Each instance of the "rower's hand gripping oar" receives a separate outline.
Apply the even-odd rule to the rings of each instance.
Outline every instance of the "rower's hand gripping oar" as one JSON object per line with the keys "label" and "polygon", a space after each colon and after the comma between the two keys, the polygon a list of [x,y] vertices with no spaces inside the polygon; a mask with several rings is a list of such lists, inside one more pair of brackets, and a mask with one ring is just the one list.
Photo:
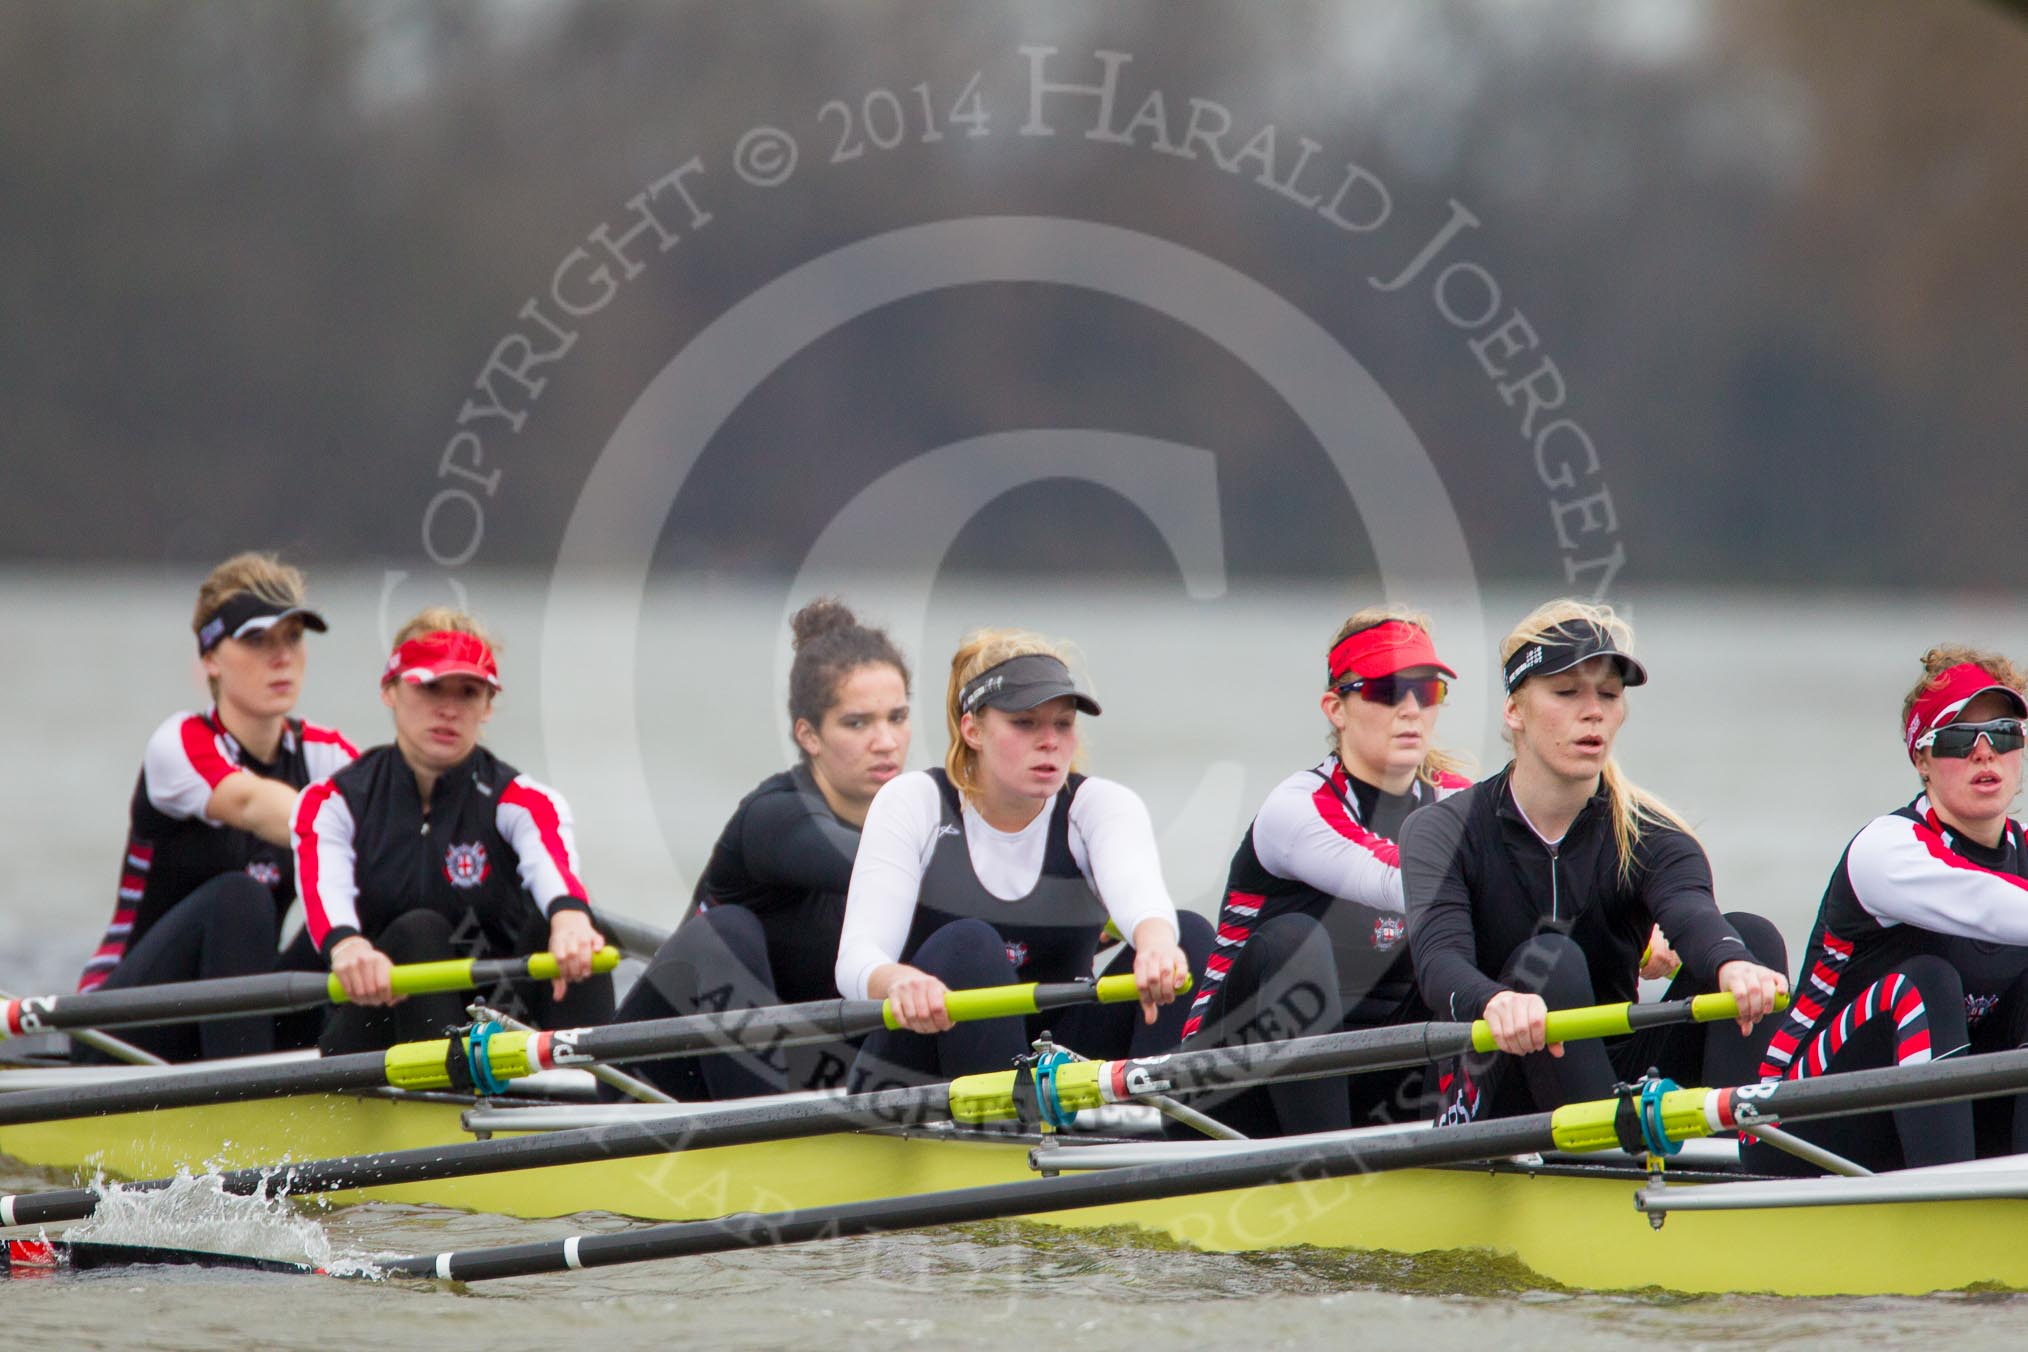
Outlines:
{"label": "rower's hand gripping oar", "polygon": [[[348,1001],[338,977],[307,972],[279,972],[0,1001],[0,1039],[47,1032],[202,1021],[230,1017],[277,1014]],[[558,974],[555,956],[545,952],[511,959],[462,959],[398,965],[391,972],[393,994],[411,996],[482,989],[510,981],[555,979]],[[594,973],[612,972],[621,958],[618,949],[608,947],[593,957]]]}
{"label": "rower's hand gripping oar", "polygon": [[[730,1052],[768,1053],[776,1048],[847,1039],[899,1024],[885,1001],[834,1000],[547,1032],[519,1032],[483,1024],[456,1037],[398,1044],[386,1050],[284,1064],[182,1069],[174,1073],[71,1087],[0,1092],[0,1125],[323,1092],[349,1092],[385,1086],[399,1089],[502,1093],[508,1082],[543,1070],[587,1064]],[[953,1019],[972,1020],[1033,1014],[1091,1002],[1116,1003],[1139,999],[1132,976],[1120,975],[1089,982],[1039,983],[949,993]]]}

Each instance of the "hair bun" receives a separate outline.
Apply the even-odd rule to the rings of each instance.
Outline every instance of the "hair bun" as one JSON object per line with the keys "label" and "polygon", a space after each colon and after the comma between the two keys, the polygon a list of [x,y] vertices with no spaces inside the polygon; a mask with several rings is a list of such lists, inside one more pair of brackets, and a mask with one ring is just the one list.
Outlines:
{"label": "hair bun", "polygon": [[812,640],[827,634],[843,632],[857,627],[858,622],[853,612],[837,598],[828,596],[815,599],[796,612],[791,620],[795,648],[799,650]]}

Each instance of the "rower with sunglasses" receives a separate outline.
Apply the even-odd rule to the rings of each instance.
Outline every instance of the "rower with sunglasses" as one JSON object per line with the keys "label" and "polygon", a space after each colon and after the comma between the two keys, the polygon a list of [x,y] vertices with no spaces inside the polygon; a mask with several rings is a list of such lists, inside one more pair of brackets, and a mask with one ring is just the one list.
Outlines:
{"label": "rower with sunglasses", "polygon": [[[1705,851],[1680,816],[1629,780],[1611,754],[1628,713],[1626,689],[1647,682],[1646,668],[1631,655],[1632,630],[1610,607],[1562,598],[1525,617],[1499,646],[1505,690],[1502,718],[1515,757],[1503,771],[1414,816],[1404,825],[1401,854],[1413,959],[1421,996],[1440,1019],[1486,1019],[1499,1053],[1464,1057],[1439,1072],[1440,1122],[1469,1121],[1609,1096],[1616,1082],[1654,1066],[1683,1083],[1738,1084],[1753,1078],[1761,1046],[1748,1035],[1786,988],[1786,953],[1778,930],[1758,915],[1719,912]],[[1546,1011],[1636,999],[1642,949],[1658,924],[1684,964],[1666,998],[1723,990],[1738,1000],[1739,1025],[1651,1027],[1621,1039],[1550,1045],[1546,1039]]]}
{"label": "rower with sunglasses", "polygon": [[[1398,606],[1361,609],[1340,625],[1327,655],[1327,684],[1319,703],[1330,726],[1330,755],[1272,789],[1231,860],[1217,934],[1184,1035],[1204,1045],[1228,1045],[1416,1021],[1429,1017],[1417,996],[1407,943],[1396,835],[1408,813],[1469,786],[1457,759],[1431,744],[1435,724],[1454,672],[1436,656],[1425,615]],[[1423,1072],[1417,1069],[1286,1083],[1248,1091],[1202,1106],[1249,1135],[1292,1134],[1422,1116]]]}
{"label": "rower with sunglasses", "polygon": [[[1869,822],[1849,843],[1825,891],[1799,982],[1797,999],[1771,1041],[1761,1068],[1763,1079],[1793,1079],[1866,1068],[1919,1063],[1954,1053],[2012,1048],[2028,1041],[2028,858],[2022,827],[2007,815],[2021,782],[2028,673],[1997,654],[1954,645],[1934,648],[1924,656],[1924,676],[1904,699],[1901,723],[1905,749],[1923,785],[1913,802]],[[1872,1169],[1935,1164],[2028,1150],[2028,1096],[1826,1120],[1792,1130]],[[1791,1157],[1755,1142],[1747,1147],[1749,1164],[1767,1171],[1794,1172],[1803,1167]]]}

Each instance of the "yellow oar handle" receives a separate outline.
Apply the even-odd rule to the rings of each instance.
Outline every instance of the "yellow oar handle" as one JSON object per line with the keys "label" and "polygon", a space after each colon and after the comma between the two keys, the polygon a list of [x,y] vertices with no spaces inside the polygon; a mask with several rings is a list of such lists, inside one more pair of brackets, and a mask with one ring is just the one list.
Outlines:
{"label": "yellow oar handle", "polygon": [[[500,978],[546,981],[558,978],[558,963],[553,953],[541,952],[522,959],[505,960],[459,959],[400,965],[391,969],[391,984],[394,995],[405,996],[464,991]],[[593,973],[600,974],[612,971],[621,959],[619,949],[608,946],[593,956]],[[335,974],[328,979],[329,999],[334,1003],[345,1003],[349,1000]]]}
{"label": "yellow oar handle", "polygon": [[[1035,983],[946,992],[946,1010],[955,1023],[1035,1014],[1044,1011],[1037,999],[1038,988],[1060,993],[1071,983],[1045,986]],[[1083,998],[1103,1003],[1125,1003],[1139,999],[1134,977],[1128,973],[1099,978]],[[891,999],[884,1003],[883,1020],[889,1030],[903,1027]],[[1180,994],[1191,987],[1187,975],[1178,987]],[[1066,1002],[1056,999],[1049,1007],[1060,1007]]]}
{"label": "yellow oar handle", "polygon": [[[1546,1041],[1552,1044],[1588,1039],[1625,1035],[1635,1030],[1634,1012],[1643,1007],[1625,1003],[1549,1011],[1546,1022]],[[1731,994],[1713,993],[1693,997],[1691,1001],[1692,1019],[1701,1023],[1738,1019],[1737,1003]],[[1473,1024],[1473,1047],[1481,1053],[1496,1050],[1493,1036],[1486,1021],[1482,1019]],[[1775,1002],[1777,1012],[1787,1009],[1789,996],[1781,993]]]}

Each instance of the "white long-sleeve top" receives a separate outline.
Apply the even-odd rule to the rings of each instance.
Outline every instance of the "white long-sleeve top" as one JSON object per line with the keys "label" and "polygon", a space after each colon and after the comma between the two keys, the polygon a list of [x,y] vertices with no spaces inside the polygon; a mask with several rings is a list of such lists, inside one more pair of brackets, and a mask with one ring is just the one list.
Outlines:
{"label": "white long-sleeve top", "polygon": [[[941,794],[935,780],[923,771],[902,773],[881,788],[868,810],[852,873],[835,972],[839,990],[849,998],[867,999],[869,975],[878,967],[899,961],[914,917],[918,892],[942,826]],[[1151,818],[1139,796],[1118,782],[1088,776],[1079,787],[1069,812],[1069,845],[1073,859],[1121,933],[1131,938],[1140,922],[1159,916],[1178,934],[1176,909],[1163,881]],[[972,868],[985,890],[1014,907],[1035,888],[1042,872],[1052,811],[1047,807],[1019,832],[1007,833],[991,827],[968,802],[963,808],[966,845]]]}

